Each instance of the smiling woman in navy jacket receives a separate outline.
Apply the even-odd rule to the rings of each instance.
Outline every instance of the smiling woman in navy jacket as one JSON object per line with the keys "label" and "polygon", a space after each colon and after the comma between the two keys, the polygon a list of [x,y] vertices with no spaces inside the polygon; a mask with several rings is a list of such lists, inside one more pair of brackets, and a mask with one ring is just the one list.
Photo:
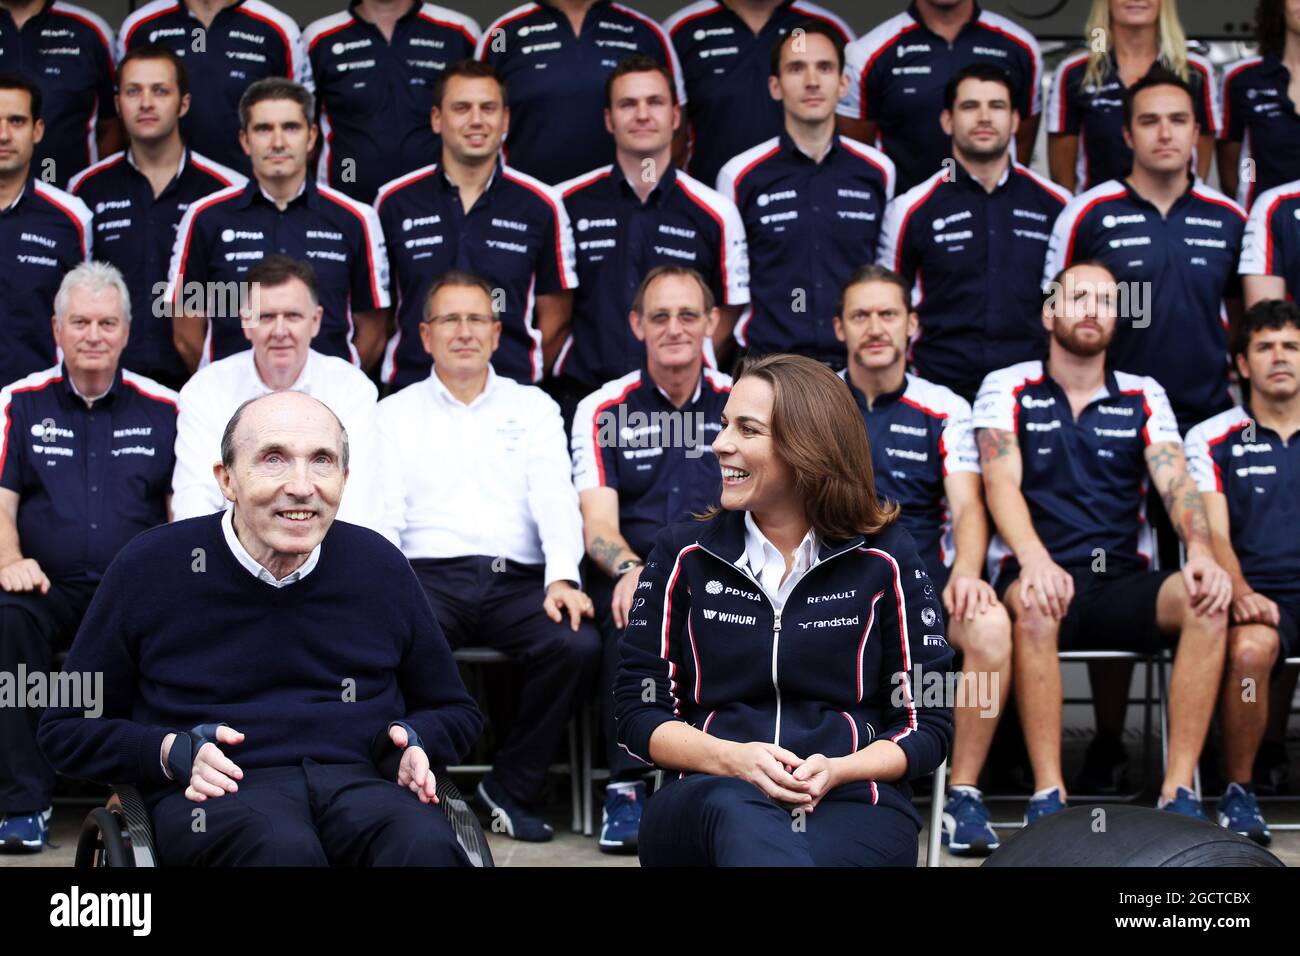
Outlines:
{"label": "smiling woman in navy jacket", "polygon": [[947,677],[952,660],[939,597],[893,507],[877,501],[866,430],[846,385],[825,366],[801,356],[776,354],[751,364],[734,384],[713,449],[723,469],[721,508],[703,521],[672,526],[660,534],[642,575],[625,635],[615,699],[619,741],[633,756],[675,774],[647,803],[639,836],[642,865],[915,865],[921,819],[911,804],[908,780],[930,773],[946,756],[953,728],[950,706],[922,706],[922,690]]}

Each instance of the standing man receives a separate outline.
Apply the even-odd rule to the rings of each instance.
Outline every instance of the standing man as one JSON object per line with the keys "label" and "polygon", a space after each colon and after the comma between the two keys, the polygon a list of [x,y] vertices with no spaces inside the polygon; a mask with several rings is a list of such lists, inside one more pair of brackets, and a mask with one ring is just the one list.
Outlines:
{"label": "standing man", "polygon": [[663,23],[682,65],[689,105],[687,137],[688,171],[703,182],[714,183],[724,163],[740,152],[781,133],[783,113],[779,104],[763,94],[768,87],[772,46],[810,19],[820,21],[840,36],[843,45],[855,39],[847,23],[828,10],[806,0],[697,0],[674,13]]}
{"label": "standing man", "polygon": [[982,576],[989,535],[969,403],[953,391],[906,372],[906,344],[917,328],[918,316],[909,306],[909,286],[902,277],[874,264],[853,271],[835,308],[834,330],[847,349],[847,368],[841,373],[861,410],[869,436],[877,495],[900,504],[900,520],[910,533],[930,576],[923,589],[928,596],[938,589],[947,615],[947,641],[962,651],[966,681],[960,686],[989,692],[964,695],[954,704],[955,734],[942,840],[955,855],[986,855],[1000,846],[977,784],[1011,685],[1011,626],[1006,611]]}
{"label": "standing man", "polygon": [[397,389],[429,377],[430,359],[421,342],[422,312],[431,280],[450,269],[470,271],[486,277],[496,291],[503,340],[492,361],[496,373],[526,384],[537,384],[558,353],[568,330],[577,278],[569,219],[559,194],[549,186],[503,163],[501,144],[511,123],[505,86],[490,65],[470,59],[450,66],[438,80],[431,123],[442,139],[441,160],[385,184],[376,198],[376,207],[392,259],[398,302],[396,335],[389,341],[382,369],[382,380]]}
{"label": "standing man", "polygon": [[1300,178],[1259,194],[1251,210],[1245,227],[1239,269],[1242,280],[1245,307],[1250,308],[1265,299],[1294,299],[1300,289]]}
{"label": "standing man", "polygon": [[721,305],[720,320],[703,347],[721,353],[744,303],[749,303],[749,273],[744,228],[733,202],[674,166],[671,155],[672,138],[682,119],[668,71],[651,58],[640,56],[625,59],[608,78],[605,118],[616,144],[616,161],[558,187],[576,231],[576,258],[579,284],[575,300],[572,336],[557,363],[571,411],[576,402],[602,384],[640,367],[645,357],[644,339],[626,319],[642,279],[655,267],[672,264],[697,271],[708,284],[713,299]]}
{"label": "standing man", "polygon": [[94,227],[99,258],[115,266],[125,277],[133,304],[132,333],[122,359],[125,365],[178,390],[188,377],[188,369],[175,349],[170,311],[164,308],[169,263],[179,221],[188,207],[216,190],[246,185],[245,177],[186,148],[177,123],[191,108],[191,96],[185,62],[165,46],[148,43],[134,48],[124,56],[118,68],[119,84],[116,105],[128,137],[128,150],[114,154],[74,176],[68,190],[98,212]]}
{"label": "standing man", "polygon": [[959,69],[945,88],[941,127],[952,138],[950,168],[938,171],[899,197],[888,207],[877,262],[907,279],[920,322],[911,357],[920,376],[953,389],[968,401],[973,399],[985,374],[1008,363],[1042,356],[1040,280],[1035,273],[1047,256],[1051,225],[1070,199],[1064,190],[1013,160],[1009,146],[1020,124],[1011,81],[1000,67],[983,62]]}
{"label": "standing man", "polygon": [[[1300,653],[1300,537],[1294,532],[1300,492],[1300,367],[1300,309],[1292,302],[1269,300],[1249,308],[1234,337],[1233,350],[1237,371],[1250,384],[1249,401],[1194,427],[1187,435],[1188,464],[1202,495],[1218,562],[1232,578],[1227,670],[1220,704],[1228,785],[1218,807],[1218,823],[1265,845],[1272,840],[1252,787],[1252,772],[1270,717],[1270,682],[1279,670],[1278,661]],[[1289,716],[1290,694],[1284,701]]]}
{"label": "standing man", "polygon": [[252,173],[248,155],[240,148],[241,100],[248,86],[267,77],[280,77],[313,89],[311,66],[305,55],[299,29],[293,18],[262,0],[152,0],[130,14],[122,23],[118,43],[119,57],[138,45],[160,43],[185,59],[193,86],[193,108],[181,124],[181,133],[190,147],[246,176]]}
{"label": "standing man", "polygon": [[252,347],[215,362],[198,371],[180,392],[175,474],[172,483],[174,520],[208,514],[228,506],[212,468],[220,458],[220,440],[227,422],[242,403],[273,391],[298,391],[320,400],[338,417],[349,434],[352,462],[346,493],[339,507],[338,518],[382,531],[381,472],[375,415],[377,389],[362,371],[345,360],[312,350],[311,343],[319,330],[323,315],[315,272],[309,264],[274,254],[259,261],[247,272],[247,280],[256,286],[255,301],[240,325]]}
{"label": "standing man", "polygon": [[42,93],[47,130],[35,154],[36,174],[45,182],[63,186],[76,173],[121,147],[121,135],[114,108],[114,55],[111,30],[101,17],[79,6],[57,0],[5,0],[0,3],[0,71],[22,73],[36,82]]}
{"label": "standing man", "polygon": [[548,842],[554,831],[535,812],[548,767],[562,739],[572,709],[595,667],[600,650],[597,628],[581,619],[593,617],[593,601],[579,589],[579,563],[583,555],[582,526],[559,409],[541,390],[496,374],[489,361],[503,335],[490,284],[483,277],[452,271],[431,282],[419,335],[434,364],[428,378],[379,403],[388,535],[399,543],[424,587],[453,648],[489,645],[519,662],[522,681],[515,720],[493,758],[493,768],[475,791],[480,808],[502,822],[508,836],[528,842]]}
{"label": "standing man", "polygon": [[34,147],[43,140],[42,93],[36,82],[18,74],[0,73],[0,381],[8,383],[56,363],[55,341],[50,334],[49,318],[62,276],[76,264],[89,258],[92,245],[91,212],[81,200],[43,181],[32,168]]}
{"label": "standing man", "polygon": [[1198,131],[1191,87],[1167,70],[1153,70],[1127,90],[1124,138],[1134,149],[1133,169],[1125,181],[1110,180],[1074,198],[1056,221],[1043,275],[1044,284],[1062,269],[1079,260],[1096,258],[1111,269],[1122,287],[1124,312],[1110,354],[1117,367],[1156,378],[1166,389],[1181,431],[1229,408],[1227,332],[1230,314],[1240,315],[1240,285],[1237,268],[1246,214],[1235,202],[1195,179],[1188,170]]}
{"label": "standing man", "polygon": [[479,39],[475,57],[493,66],[511,93],[508,103],[513,118],[506,148],[511,166],[548,184],[562,183],[596,166],[614,161],[614,142],[601,118],[609,73],[629,56],[649,57],[669,71],[676,101],[683,104],[687,101],[680,66],[665,32],[651,18],[623,4],[606,0],[554,0],[525,3],[494,21]]}
{"label": "standing man", "polygon": [[389,308],[388,265],[381,231],[373,209],[315,181],[308,174],[308,156],[317,140],[313,95],[304,87],[285,79],[270,78],[249,86],[239,106],[241,146],[253,162],[253,180],[218,192],[190,206],[180,224],[169,270],[168,297],[175,312],[174,343],[191,371],[248,347],[239,325],[239,314],[248,297],[231,295],[234,290],[246,291],[246,272],[266,255],[279,254],[311,262],[316,272],[324,314],[316,350],[370,369],[382,352]]}
{"label": "standing man", "polygon": [[646,358],[641,368],[602,385],[579,404],[572,426],[573,474],[581,505],[586,554],[595,568],[590,586],[603,639],[602,667],[598,688],[604,722],[610,782],[607,786],[599,844],[602,853],[634,852],[645,795],[644,764],[618,745],[613,715],[612,689],[619,662],[618,643],[635,600],[640,572],[660,530],[717,506],[721,492],[721,473],[712,446],[731,387],[731,378],[704,365],[703,347],[720,319],[711,288],[699,273],[683,266],[663,265],[652,268],[638,288],[628,318],[634,334],[645,343]]}
{"label": "standing man", "polygon": [[[62,363],[9,384],[0,394],[0,671],[49,674],[54,653],[69,646],[114,555],[138,533],[167,521],[177,413],[175,392],[121,367],[120,359],[130,331],[131,312],[127,287],[114,267],[100,263],[82,263],[65,276],[55,298],[51,328],[63,356]],[[45,843],[55,774],[35,741],[40,708],[0,707],[0,852],[39,852]],[[83,699],[84,709],[92,714],[104,701]]]}
{"label": "standing man", "polygon": [[876,149],[836,134],[834,107],[845,91],[841,34],[823,21],[809,20],[800,25],[797,38],[788,34],[772,46],[767,92],[783,106],[784,128],[780,134],[737,155],[724,165],[718,177],[718,191],[738,206],[745,225],[751,261],[752,304],[735,330],[736,341],[751,354],[786,351],[812,357],[838,368],[845,359],[829,318],[840,287],[855,267],[874,259],[885,207],[894,195],[894,163]]}
{"label": "standing man", "polygon": [[[1106,351],[1117,325],[1117,285],[1113,274],[1099,261],[1080,261],[1052,278],[1041,315],[1050,337],[1048,360],[1021,363],[991,373],[981,389],[974,413],[987,501],[998,531],[990,557],[997,569],[994,584],[1012,617],[1016,697],[1036,785],[1026,811],[1026,823],[1065,808],[1066,793],[1061,772],[1061,683],[1059,649],[1108,649],[1151,652],[1177,644],[1169,693],[1169,754],[1158,808],[1204,818],[1192,781],[1221,684],[1232,581],[1214,559],[1205,509],[1187,470],[1173,412],[1162,388],[1154,379],[1117,370]],[[1149,477],[1188,551],[1182,569],[1150,570],[1150,532],[1144,516]]]}
{"label": "standing man", "polygon": [[432,132],[429,119],[437,77],[451,64],[472,56],[480,31],[476,20],[453,10],[417,0],[355,0],[348,9],[312,22],[302,33],[320,102],[320,121],[323,143],[317,172],[318,180],[362,202],[372,202],[382,183],[422,166],[440,150],[439,138]]}
{"label": "standing man", "polygon": [[879,145],[898,167],[900,191],[910,189],[933,174],[950,154],[951,131],[940,120],[946,104],[946,87],[955,74],[976,62],[997,66],[1010,77],[1014,107],[1019,117],[1015,151],[1019,163],[1029,165],[1041,113],[1042,58],[1034,36],[1009,18],[981,9],[975,0],[914,0],[905,11],[884,22],[847,48],[849,88],[838,109],[841,131],[855,140]]}

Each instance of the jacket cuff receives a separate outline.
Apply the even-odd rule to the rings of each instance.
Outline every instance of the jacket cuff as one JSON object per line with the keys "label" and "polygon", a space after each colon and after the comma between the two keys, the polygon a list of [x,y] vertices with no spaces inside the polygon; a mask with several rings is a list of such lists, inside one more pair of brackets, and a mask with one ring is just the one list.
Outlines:
{"label": "jacket cuff", "polygon": [[[396,780],[404,750],[413,747],[425,748],[422,740],[413,726],[403,720],[396,720],[388,723],[372,740],[371,749],[372,761],[384,779]],[[391,740],[389,732],[393,726],[399,726],[406,731],[408,738],[407,748],[399,748]]]}
{"label": "jacket cuff", "polygon": [[656,729],[663,724],[680,719],[670,714],[655,711],[641,713],[634,716],[630,716],[618,722],[618,741],[631,755],[649,766],[654,766],[650,753],[650,739]]}

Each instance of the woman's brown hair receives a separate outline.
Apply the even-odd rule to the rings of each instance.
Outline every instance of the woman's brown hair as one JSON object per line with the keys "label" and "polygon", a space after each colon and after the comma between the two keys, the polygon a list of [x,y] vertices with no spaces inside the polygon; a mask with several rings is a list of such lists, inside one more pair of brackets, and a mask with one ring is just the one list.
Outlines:
{"label": "woman's brown hair", "polygon": [[881,533],[898,517],[898,504],[882,505],[876,494],[870,448],[863,418],[845,382],[824,364],[804,356],[776,352],[744,365],[736,381],[753,376],[769,383],[774,393],[771,430],[775,451],[795,472],[797,489],[812,527],[823,538],[838,540]]}

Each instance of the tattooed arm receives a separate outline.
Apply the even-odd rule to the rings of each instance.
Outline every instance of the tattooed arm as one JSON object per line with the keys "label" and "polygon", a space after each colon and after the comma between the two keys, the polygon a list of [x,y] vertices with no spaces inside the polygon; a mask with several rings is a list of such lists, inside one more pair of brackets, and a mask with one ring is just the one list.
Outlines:
{"label": "tattooed arm", "polygon": [[587,554],[610,577],[615,577],[617,565],[624,561],[639,558],[619,532],[619,518],[618,493],[614,488],[600,487],[583,490],[579,496],[584,528],[584,536]]}
{"label": "tattooed arm", "polygon": [[1167,441],[1150,444],[1145,453],[1149,473],[1173,525],[1186,547],[1186,557],[1181,571],[1194,609],[1199,615],[1216,614],[1227,610],[1232,600],[1233,588],[1231,576],[1215,561],[1209,524],[1202,495],[1188,472],[1181,442]]}

